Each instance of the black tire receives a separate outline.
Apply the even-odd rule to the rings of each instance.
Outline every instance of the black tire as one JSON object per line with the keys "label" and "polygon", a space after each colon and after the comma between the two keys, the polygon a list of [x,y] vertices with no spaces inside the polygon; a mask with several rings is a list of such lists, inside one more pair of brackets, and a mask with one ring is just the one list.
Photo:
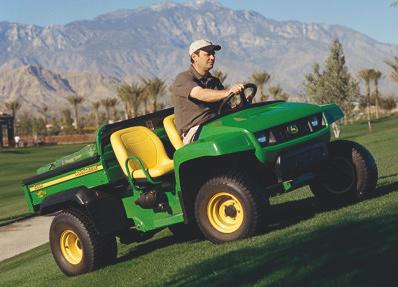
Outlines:
{"label": "black tire", "polygon": [[377,183],[378,173],[376,163],[370,152],[366,148],[359,144],[351,141],[341,140],[330,142],[328,149],[329,153],[329,158],[326,164],[324,165],[312,184],[310,184],[310,188],[317,199],[327,206],[334,207],[354,203],[359,201],[370,195],[374,192]]}
{"label": "black tire", "polygon": [[53,256],[57,264],[63,273],[69,276],[73,276],[89,272],[114,262],[117,256],[117,246],[115,236],[103,236],[98,234],[92,221],[84,212],[76,209],[62,211],[54,218],[50,228],[50,244]]}
{"label": "black tire", "polygon": [[254,235],[260,228],[265,211],[267,199],[264,193],[259,192],[259,188],[248,177],[241,173],[236,172],[228,174],[216,176],[205,182],[200,188],[195,201],[195,216],[198,226],[205,237],[209,240],[215,243],[220,243],[242,239]]}

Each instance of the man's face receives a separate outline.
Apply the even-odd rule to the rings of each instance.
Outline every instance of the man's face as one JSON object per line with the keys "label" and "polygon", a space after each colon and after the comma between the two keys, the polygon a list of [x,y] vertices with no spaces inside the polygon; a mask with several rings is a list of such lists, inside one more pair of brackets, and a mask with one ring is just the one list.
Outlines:
{"label": "man's face", "polygon": [[212,69],[214,65],[215,59],[215,51],[208,51],[200,50],[198,56],[197,54],[193,54],[192,58],[193,58],[195,64],[202,69],[208,71]]}

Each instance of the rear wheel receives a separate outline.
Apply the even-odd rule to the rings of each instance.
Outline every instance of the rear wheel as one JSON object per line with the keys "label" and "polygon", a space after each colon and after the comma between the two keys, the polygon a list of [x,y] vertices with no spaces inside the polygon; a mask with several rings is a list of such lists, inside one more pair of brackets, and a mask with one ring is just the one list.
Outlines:
{"label": "rear wheel", "polygon": [[260,227],[263,217],[267,201],[265,195],[261,193],[254,183],[249,180],[249,177],[239,173],[232,173],[230,174],[217,176],[210,179],[202,185],[197,195],[195,203],[195,216],[199,227],[206,238],[215,243],[219,243],[236,240],[248,237],[254,234]]}
{"label": "rear wheel", "polygon": [[374,159],[368,150],[360,144],[354,142],[342,140],[338,140],[330,143],[329,148],[329,159],[313,182],[310,186],[313,193],[323,204],[330,206],[336,206],[356,202],[371,194],[375,190],[378,174],[377,167]]}
{"label": "rear wheel", "polygon": [[95,227],[92,221],[85,213],[78,210],[66,210],[57,215],[52,222],[50,229],[50,244],[53,256],[57,264],[63,273],[69,276],[77,275],[92,271],[103,266],[111,263],[116,260],[117,252],[117,248],[115,236],[106,236],[100,235],[96,232]]}

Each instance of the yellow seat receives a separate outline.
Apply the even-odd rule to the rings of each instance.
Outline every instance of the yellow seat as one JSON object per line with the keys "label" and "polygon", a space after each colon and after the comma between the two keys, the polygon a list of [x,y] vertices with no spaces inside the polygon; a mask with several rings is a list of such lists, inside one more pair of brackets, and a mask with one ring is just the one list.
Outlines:
{"label": "yellow seat", "polygon": [[184,145],[180,136],[176,128],[175,122],[175,118],[174,114],[173,114],[164,118],[163,123],[164,127],[170,141],[176,150],[184,146]]}
{"label": "yellow seat", "polygon": [[[126,160],[131,156],[137,157],[142,163],[144,167],[152,178],[159,177],[171,172],[174,168],[173,160],[169,159],[162,143],[158,136],[149,129],[142,126],[136,126],[134,127],[126,128],[113,133],[110,138],[111,144],[117,159],[124,173],[128,175],[126,168]],[[131,177],[135,179],[145,179],[146,177],[143,171],[136,160],[128,160],[128,167]]]}

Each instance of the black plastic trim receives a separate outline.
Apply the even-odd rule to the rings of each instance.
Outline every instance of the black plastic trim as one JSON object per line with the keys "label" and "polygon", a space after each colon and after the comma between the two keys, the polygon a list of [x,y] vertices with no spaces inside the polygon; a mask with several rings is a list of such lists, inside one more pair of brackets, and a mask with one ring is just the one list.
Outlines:
{"label": "black plastic trim", "polygon": [[102,234],[107,234],[119,232],[127,229],[132,226],[132,222],[127,218],[121,198],[117,193],[91,189],[83,186],[61,192],[57,194],[49,196],[41,203],[39,211],[40,214],[47,214],[70,208],[79,208],[88,214],[93,221],[98,232]]}

